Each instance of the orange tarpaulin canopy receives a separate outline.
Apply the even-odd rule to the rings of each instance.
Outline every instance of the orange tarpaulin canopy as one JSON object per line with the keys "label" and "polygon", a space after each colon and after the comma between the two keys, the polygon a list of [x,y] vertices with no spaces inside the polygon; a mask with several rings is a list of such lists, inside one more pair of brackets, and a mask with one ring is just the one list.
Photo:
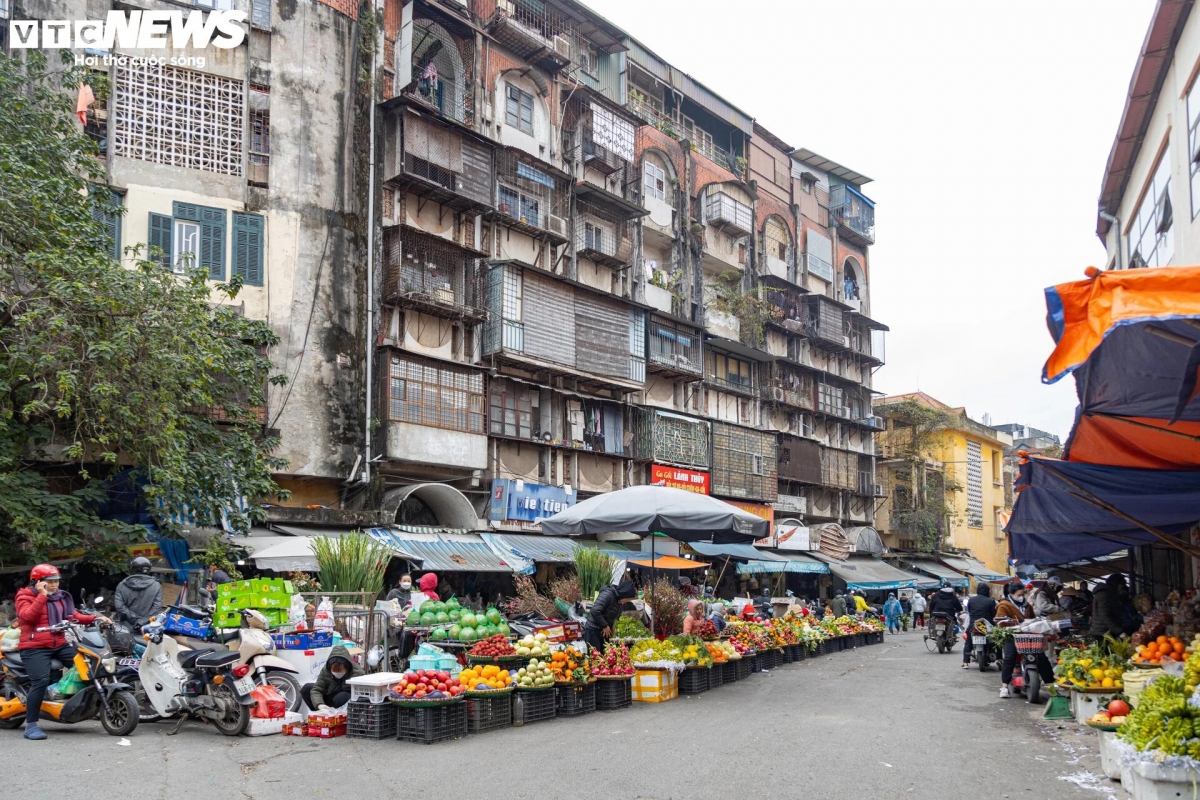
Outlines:
{"label": "orange tarpaulin canopy", "polygon": [[628,563],[651,568],[677,570],[703,568],[710,566],[705,562],[700,562],[669,555],[656,555],[653,560],[649,558],[641,559],[630,559]]}

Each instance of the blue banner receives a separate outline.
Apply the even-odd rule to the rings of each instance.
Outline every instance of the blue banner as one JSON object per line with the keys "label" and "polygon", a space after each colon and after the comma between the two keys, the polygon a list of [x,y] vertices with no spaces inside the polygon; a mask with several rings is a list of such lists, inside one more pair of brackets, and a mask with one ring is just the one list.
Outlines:
{"label": "blue banner", "polygon": [[490,520],[503,521],[537,522],[569,508],[575,504],[577,496],[573,489],[558,486],[546,485],[511,479],[497,479],[493,481],[489,516]]}

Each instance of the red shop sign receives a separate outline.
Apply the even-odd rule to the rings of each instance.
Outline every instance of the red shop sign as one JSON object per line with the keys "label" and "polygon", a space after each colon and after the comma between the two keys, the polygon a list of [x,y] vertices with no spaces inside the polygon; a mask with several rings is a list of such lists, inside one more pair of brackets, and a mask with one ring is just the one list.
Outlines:
{"label": "red shop sign", "polygon": [[709,473],[655,464],[651,464],[651,483],[664,485],[668,487],[682,489],[701,494],[710,494],[710,478]]}

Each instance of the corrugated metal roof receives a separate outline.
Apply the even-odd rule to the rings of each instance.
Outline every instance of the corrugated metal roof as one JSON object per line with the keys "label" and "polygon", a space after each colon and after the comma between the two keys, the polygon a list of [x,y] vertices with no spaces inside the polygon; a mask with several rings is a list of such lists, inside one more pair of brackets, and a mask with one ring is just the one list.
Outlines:
{"label": "corrugated metal roof", "polygon": [[933,561],[925,560],[914,560],[909,563],[914,570],[939,579],[947,585],[954,586],[967,586],[969,582],[964,576],[946,566]]}
{"label": "corrugated metal roof", "polygon": [[505,563],[478,535],[470,534],[414,532],[404,528],[413,528],[417,526],[395,526],[391,528],[374,528],[367,531],[374,537],[401,551],[413,554],[414,558],[423,562],[421,567],[426,570],[449,572],[513,572],[512,567]]}
{"label": "corrugated metal roof", "polygon": [[876,589],[910,588],[919,581],[914,574],[901,570],[883,561],[870,557],[850,558],[845,561],[839,561],[820,555],[816,556],[821,560],[828,564],[831,572],[846,583],[849,588]]}
{"label": "corrugated metal roof", "polygon": [[687,74],[673,67],[636,40],[630,39],[629,58],[641,68],[667,85],[676,90],[720,119],[748,134],[752,134],[754,123],[751,117],[732,105]]}
{"label": "corrugated metal roof", "polygon": [[800,148],[792,153],[792,157],[797,160],[836,177],[850,184],[861,185],[871,182],[873,180],[866,176],[822,156],[806,148]]}
{"label": "corrugated metal roof", "polygon": [[777,554],[761,550],[751,544],[745,543],[717,544],[698,542],[687,545],[699,553],[708,556],[726,556],[751,560],[774,561],[786,561],[787,559]]}
{"label": "corrugated metal roof", "polygon": [[970,575],[988,582],[1009,580],[1010,576],[1005,575],[995,572],[976,559],[970,557],[954,556],[942,556],[942,562],[951,569],[966,575]]}
{"label": "corrugated metal roof", "polygon": [[[481,533],[482,539],[490,545],[494,544],[502,548],[511,548],[521,557],[537,563],[573,563],[575,550],[580,544],[568,537],[495,533]],[[501,549],[497,554],[502,556],[505,550]]]}
{"label": "corrugated metal roof", "polygon": [[738,575],[768,573],[773,574],[782,573],[805,574],[827,574],[831,571],[827,564],[810,556],[798,553],[760,553],[760,556],[772,556],[780,560],[765,560],[761,558],[737,566]]}

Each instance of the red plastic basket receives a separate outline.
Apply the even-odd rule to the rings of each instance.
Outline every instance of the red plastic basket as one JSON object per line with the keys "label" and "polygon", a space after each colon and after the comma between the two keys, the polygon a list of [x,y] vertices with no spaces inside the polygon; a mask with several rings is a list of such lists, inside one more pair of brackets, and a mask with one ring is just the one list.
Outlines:
{"label": "red plastic basket", "polygon": [[1043,634],[1014,633],[1013,636],[1015,647],[1019,653],[1037,653],[1043,651],[1044,641]]}

